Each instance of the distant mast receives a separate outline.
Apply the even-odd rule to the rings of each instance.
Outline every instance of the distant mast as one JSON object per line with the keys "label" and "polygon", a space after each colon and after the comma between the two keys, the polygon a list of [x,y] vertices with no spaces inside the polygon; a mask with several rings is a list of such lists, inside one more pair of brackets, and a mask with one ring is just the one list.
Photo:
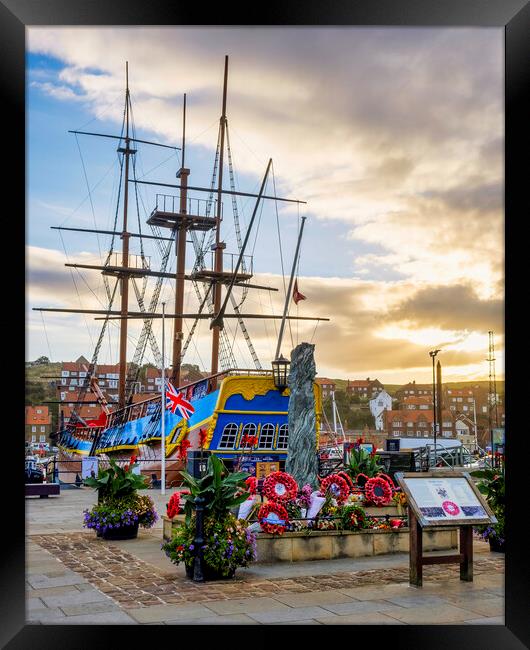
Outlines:
{"label": "distant mast", "polygon": [[[227,81],[228,73],[228,54],[225,58],[222,110],[220,121],[220,143],[219,166],[217,199],[216,220],[216,241],[213,247],[215,258],[215,264],[214,268],[217,279],[214,285],[214,313],[218,314],[221,307],[221,277],[223,270],[223,251],[226,245],[220,238],[220,233],[222,198],[223,166],[224,160],[224,146],[226,118]],[[215,376],[218,372],[219,362],[219,349],[220,327],[216,325],[212,329],[212,348],[211,371],[213,386],[215,389],[217,382]]]}
{"label": "distant mast", "polygon": [[[127,325],[128,321],[126,317],[128,310],[128,302],[129,276],[126,270],[122,274],[121,279],[121,312],[122,318],[120,323],[119,364],[119,383],[118,408],[124,408],[126,401],[127,339]],[[128,62],[126,62],[126,88],[125,109],[126,125],[125,148],[118,148],[118,152],[124,153],[125,159],[124,194],[123,228],[121,233],[122,245],[122,268],[127,269],[129,266],[129,241],[130,235],[127,231],[128,197],[129,173],[129,156],[136,151],[130,148],[129,127],[129,104],[130,100],[128,80]]]}
{"label": "distant mast", "polygon": [[184,94],[183,103],[182,161],[182,165],[176,176],[181,181],[180,196],[180,212],[181,218],[175,234],[176,240],[176,275],[175,308],[174,330],[173,353],[171,381],[175,387],[180,387],[183,332],[183,320],[182,316],[184,304],[185,272],[187,225],[187,188],[190,169],[185,168],[185,139],[186,117],[186,94]]}

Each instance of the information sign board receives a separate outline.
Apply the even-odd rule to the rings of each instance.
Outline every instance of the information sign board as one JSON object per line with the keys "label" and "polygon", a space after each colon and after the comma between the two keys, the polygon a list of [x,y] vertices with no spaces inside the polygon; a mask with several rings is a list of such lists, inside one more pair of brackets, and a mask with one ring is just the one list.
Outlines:
{"label": "information sign board", "polygon": [[470,524],[498,523],[496,519],[484,498],[467,473],[452,471],[450,472],[396,473],[395,478],[406,495],[410,507],[422,527],[431,526],[460,526]]}

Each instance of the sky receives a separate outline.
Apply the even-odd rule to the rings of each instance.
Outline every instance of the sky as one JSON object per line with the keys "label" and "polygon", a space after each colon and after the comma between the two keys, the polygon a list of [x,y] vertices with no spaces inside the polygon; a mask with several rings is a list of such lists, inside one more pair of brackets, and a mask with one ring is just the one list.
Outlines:
{"label": "sky", "polygon": [[[502,28],[143,28],[31,27],[27,29],[27,184],[26,247],[27,360],[46,355],[53,361],[73,360],[83,353],[90,360],[103,323],[92,316],[35,312],[32,307],[103,309],[106,305],[105,287],[98,271],[65,268],[64,263],[103,264],[112,236],[54,230],[52,226],[113,230],[114,219],[121,230],[122,206],[118,206],[119,169],[116,140],[72,134],[69,129],[119,135],[123,119],[126,61],[137,138],[175,145],[181,145],[183,93],[187,94],[186,157],[190,185],[210,186],[221,110],[224,57],[229,56],[227,115],[236,189],[250,193],[258,190],[270,157],[274,168],[267,182],[267,195],[305,200],[302,204],[262,201],[249,243],[255,282],[279,291],[249,290],[241,312],[281,314],[302,215],[306,218],[297,273],[299,289],[307,299],[290,307],[290,315],[328,317],[330,322],[290,321],[281,348],[285,356],[300,341],[314,342],[317,375],[336,378],[377,378],[386,383],[429,382],[433,378],[429,349],[438,348],[445,382],[488,379],[488,330],[494,331],[497,379],[504,377],[504,57]],[[136,178],[172,184],[180,164],[179,151],[138,144]],[[130,188],[129,230],[151,234],[146,221],[160,194],[172,194],[171,189],[137,184],[138,195]],[[246,324],[262,366],[269,367],[275,352],[280,321],[248,319]],[[210,363],[210,333],[207,322],[201,321],[184,360],[207,370]],[[227,340],[240,367],[253,367],[250,352],[234,321],[226,322]],[[224,198],[222,232],[227,254],[237,252],[232,200]],[[118,324],[112,321],[99,352],[99,363],[118,362]],[[254,207],[254,199],[239,197],[236,202],[243,237]],[[154,240],[142,242],[152,269],[160,269],[161,254]],[[166,279],[159,298],[173,312],[174,285]],[[128,356],[132,360],[141,325],[130,320]],[[199,303],[192,285],[186,287],[185,312],[195,312]],[[158,346],[162,345],[161,320],[153,327]],[[190,243],[185,264],[188,272],[195,261]],[[131,239],[131,253],[140,254],[140,239]],[[151,279],[144,289],[148,305],[154,284]],[[172,324],[166,323],[166,349],[172,336]],[[139,310],[131,287],[130,310]],[[119,252],[122,241],[116,237],[112,249]],[[144,361],[155,361],[149,346]],[[174,253],[167,270],[175,271]],[[185,338],[193,322],[185,321]]]}

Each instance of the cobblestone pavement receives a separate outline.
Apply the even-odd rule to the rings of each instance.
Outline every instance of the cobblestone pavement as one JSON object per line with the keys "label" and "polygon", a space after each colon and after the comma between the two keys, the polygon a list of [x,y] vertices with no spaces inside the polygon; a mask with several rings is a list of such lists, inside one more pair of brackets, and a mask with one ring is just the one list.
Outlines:
{"label": "cobblestone pavement", "polygon": [[[252,601],[273,607],[268,613],[273,617],[285,617],[289,612],[278,613],[276,605],[288,606],[284,601],[290,597],[297,603],[323,602],[339,611],[326,611],[331,616],[340,616],[343,624],[341,613],[360,615],[359,607],[345,607],[349,603],[356,603],[355,593],[363,594],[363,588],[375,588],[380,598],[385,599],[388,586],[398,587],[405,595],[405,603],[411,605],[406,596],[411,590],[415,593],[413,602],[424,606],[429,603],[429,596],[436,599],[432,604],[442,604],[442,600],[431,592],[443,584],[452,583],[452,595],[459,595],[464,607],[466,583],[459,583],[457,565],[432,565],[424,568],[424,584],[429,585],[425,597],[408,585],[408,567],[398,567],[342,572],[320,575],[307,575],[288,578],[258,579],[246,576],[223,582],[197,584],[189,580],[176,568],[171,572],[164,571],[125,551],[117,545],[97,538],[91,532],[42,535],[34,535],[29,538],[34,548],[39,547],[51,554],[75,575],[84,579],[104,597],[113,601],[125,612],[132,610],[139,619],[159,615],[171,617],[171,604],[175,611],[186,612],[174,605],[212,602],[218,607],[220,602],[236,600]],[[476,558],[474,565],[475,584],[481,585],[481,578],[486,578],[494,590],[482,591],[480,599],[476,594],[468,601],[476,606],[488,605],[484,611],[489,614],[501,615],[499,590],[504,573],[504,559],[499,553]],[[370,599],[366,613],[379,615],[383,611],[402,609],[403,604]],[[90,611],[95,614],[106,611],[103,602],[92,599]],[[484,618],[478,611],[463,609],[469,620]],[[451,601],[443,602],[450,616],[458,615],[457,609]],[[77,601],[69,611],[75,615],[87,610]],[[223,613],[242,614],[228,604]],[[411,611],[397,612],[408,617]],[[138,611],[148,607],[151,613]],[[310,612],[297,612],[309,616]],[[372,622],[373,615],[365,622]],[[399,624],[399,618],[392,623]],[[495,576],[501,580],[491,580]]]}

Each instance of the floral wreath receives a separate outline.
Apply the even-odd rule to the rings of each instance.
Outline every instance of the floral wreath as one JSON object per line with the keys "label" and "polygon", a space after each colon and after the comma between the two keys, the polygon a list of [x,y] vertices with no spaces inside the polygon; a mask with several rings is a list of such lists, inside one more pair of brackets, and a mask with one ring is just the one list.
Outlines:
{"label": "floral wreath", "polygon": [[337,475],[343,478],[347,483],[349,487],[350,491],[352,491],[355,487],[354,483],[350,475],[345,471],[341,471],[337,473]]}
{"label": "floral wreath", "polygon": [[270,500],[280,502],[285,502],[296,498],[298,491],[298,486],[294,478],[289,473],[279,471],[277,472],[273,472],[266,477],[263,486],[263,494]]}
{"label": "floral wreath", "polygon": [[373,503],[378,506],[384,504],[392,499],[392,489],[387,481],[383,478],[378,476],[379,477],[369,478],[365,485],[365,496],[366,500]]}
{"label": "floral wreath", "polygon": [[343,503],[348,497],[350,490],[347,481],[338,474],[331,474],[322,480],[320,488],[321,495],[325,495],[329,490],[333,498],[335,498],[338,503]]}
{"label": "floral wreath", "polygon": [[388,482],[393,491],[395,490],[395,485],[391,477],[386,474],[382,473],[379,473],[377,476],[381,478],[382,478]]}
{"label": "floral wreath", "polygon": [[356,485],[360,488],[364,488],[369,478],[366,474],[362,473],[359,473],[355,478]]}
{"label": "floral wreath", "polygon": [[262,529],[265,533],[282,535],[285,530],[288,523],[288,515],[287,511],[281,503],[273,501],[269,501],[261,506],[258,512],[258,520]]}

